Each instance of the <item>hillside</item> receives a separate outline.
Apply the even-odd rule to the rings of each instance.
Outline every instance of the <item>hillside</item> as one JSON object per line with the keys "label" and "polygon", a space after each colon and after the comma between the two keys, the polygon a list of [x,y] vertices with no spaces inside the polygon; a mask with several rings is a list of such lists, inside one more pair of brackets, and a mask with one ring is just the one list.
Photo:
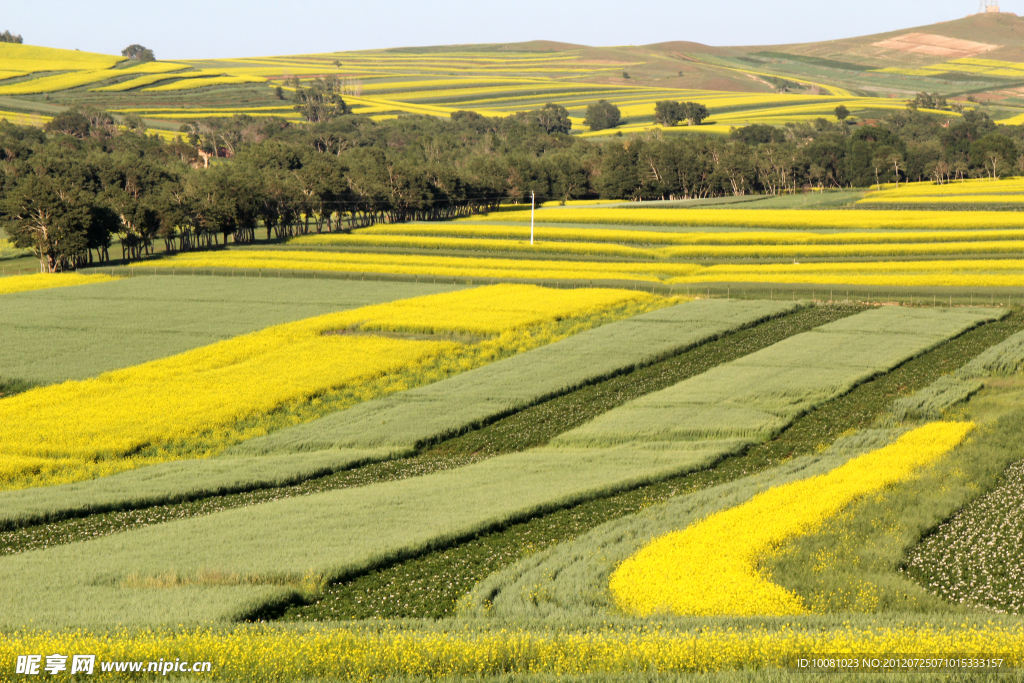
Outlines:
{"label": "hillside", "polygon": [[[149,129],[166,136],[176,135],[186,123],[243,114],[257,119],[275,117],[301,122],[292,102],[293,81],[336,76],[345,99],[355,113],[380,119],[412,114],[447,116],[460,109],[499,117],[554,101],[568,108],[576,133],[598,135],[652,129],[654,104],[661,100],[702,102],[713,116],[698,129],[676,128],[672,132],[727,132],[735,127],[757,123],[779,125],[830,117],[840,103],[857,118],[870,119],[903,106],[906,100],[922,90],[964,100],[969,96],[991,106],[990,115],[997,120],[1012,120],[1024,111],[1024,20],[1014,15],[993,13],[887,33],[842,40],[791,45],[720,47],[680,41],[641,46],[595,47],[548,41],[411,48],[321,54],[133,64],[117,57],[19,45],[0,45],[0,117],[39,126],[64,109],[78,104],[108,110],[120,118],[141,115]],[[613,131],[590,131],[583,123],[588,104],[604,98],[620,106],[625,123]],[[935,112],[948,118],[956,113]]]}

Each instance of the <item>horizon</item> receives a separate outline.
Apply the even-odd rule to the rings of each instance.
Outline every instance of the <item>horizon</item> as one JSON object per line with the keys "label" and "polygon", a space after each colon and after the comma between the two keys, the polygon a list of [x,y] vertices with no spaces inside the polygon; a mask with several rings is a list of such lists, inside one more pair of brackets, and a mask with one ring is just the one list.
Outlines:
{"label": "horizon", "polygon": [[[466,0],[449,0],[411,7],[406,3],[386,0],[370,7],[316,0],[298,0],[288,5],[304,11],[281,13],[271,0],[249,2],[246,16],[238,17],[235,3],[183,0],[176,5],[179,10],[169,17],[148,6],[125,13],[111,0],[98,0],[87,4],[56,0],[36,0],[29,5],[6,8],[4,29],[23,36],[26,44],[116,55],[128,44],[139,43],[154,50],[159,60],[198,60],[423,47],[551,41],[593,47],[638,46],[677,41],[700,43],[716,47],[781,45],[834,40],[889,32],[964,18],[978,11],[978,0],[905,0],[895,5],[887,0],[864,0],[856,13],[835,10],[834,6],[813,0],[793,0],[772,4],[748,0],[727,3],[741,21],[721,22],[717,13],[725,3],[671,3],[659,0],[646,6],[657,9],[664,20],[623,25],[621,9],[607,0],[562,3],[553,8],[536,0],[514,3],[503,0],[482,7]],[[1001,1],[1004,13],[1024,12],[1024,0]],[[354,29],[355,36],[334,29],[352,24],[370,29]],[[215,33],[215,45],[210,45],[210,27],[232,27]],[[310,28],[309,16],[325,17]],[[496,27],[493,16],[502,18]],[[803,21],[792,21],[796,13]]]}

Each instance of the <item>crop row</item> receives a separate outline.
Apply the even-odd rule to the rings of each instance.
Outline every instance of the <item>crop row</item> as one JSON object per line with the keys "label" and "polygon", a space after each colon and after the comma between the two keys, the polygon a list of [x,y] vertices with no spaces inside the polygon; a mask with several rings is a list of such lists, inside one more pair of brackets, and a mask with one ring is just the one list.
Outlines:
{"label": "crop row", "polygon": [[972,179],[940,184],[929,182],[905,183],[899,186],[887,185],[880,190],[869,193],[861,202],[894,200],[898,198],[960,196],[1009,195],[1020,195],[1024,190],[1024,179],[1016,178],[994,180],[988,179]]}
{"label": "crop row", "polygon": [[[327,628],[278,628],[259,626],[111,633],[20,633],[0,638],[0,656],[11,662],[23,653],[96,653],[98,673],[101,662],[119,661],[213,662],[212,675],[221,682],[421,680],[495,679],[506,681],[560,680],[578,682],[598,680],[650,681],[655,670],[658,680],[775,681],[796,675],[796,653],[824,656],[841,653],[921,652],[937,657],[958,658],[965,652],[1003,652],[1000,680],[1019,681],[1011,672],[1022,663],[1020,654],[1024,641],[1019,630],[1000,624],[937,627],[915,626],[860,628],[847,624],[830,628],[759,627],[741,631],[717,627],[688,630],[602,627],[590,632],[535,632],[520,628],[489,629],[462,625],[391,626],[344,625]],[[102,678],[113,681],[139,681],[139,674],[108,673]],[[737,671],[736,677],[692,678],[700,672]],[[882,681],[927,679],[883,677]]]}
{"label": "crop row", "polygon": [[61,287],[65,287],[89,284],[94,284],[111,281],[118,278],[100,274],[88,275],[73,273],[71,274],[41,274],[14,276],[0,278],[0,295]]}
{"label": "crop row", "polygon": [[[720,487],[711,500],[720,501],[724,492],[721,485],[767,470],[795,457],[794,468],[803,473],[809,457],[821,454],[822,446],[849,432],[867,428],[891,408],[893,398],[918,392],[968,362],[988,368],[994,345],[1005,346],[1005,338],[1021,330],[1024,320],[1018,313],[1003,320],[975,329],[865,384],[798,419],[779,438],[749,449],[742,457],[728,459],[715,468],[556,512],[462,544],[359,577],[329,589],[324,598],[312,605],[293,609],[285,618],[300,620],[415,617],[439,618],[454,613],[456,602],[487,577],[513,565],[519,560],[580,536],[608,521],[630,515],[677,496]],[[550,409],[509,419],[506,427],[501,422],[450,443],[452,449],[465,440],[464,451],[471,452],[507,435],[542,428],[552,417],[551,411],[569,416],[593,399],[586,392],[576,400],[571,395],[551,404]],[[575,547],[567,545],[556,552],[556,557],[596,556],[595,546]],[[480,586],[478,593],[488,603],[492,591],[505,583],[499,574]],[[880,442],[858,437],[851,446],[877,447],[885,445],[889,432],[879,433]],[[535,584],[551,574],[541,564],[535,574],[524,575],[522,582]],[[551,568],[564,578],[566,564],[553,562]],[[754,338],[768,326],[742,333]],[[579,613],[582,604],[573,597],[568,600]],[[781,483],[774,474],[764,487]],[[679,524],[679,516],[668,515],[669,524]],[[577,579],[571,575],[563,581],[571,587]],[[834,548],[842,536],[824,545]],[[597,581],[595,590],[603,590],[606,584]],[[510,610],[521,614],[521,606],[513,606]],[[823,313],[831,309],[823,308],[810,311]]]}
{"label": "crop row", "polygon": [[[5,296],[0,311],[5,343],[0,346],[0,367],[5,375],[44,384],[94,377],[106,371],[130,367],[274,325],[363,306],[458,289],[449,285],[347,282],[325,279],[309,280],[212,278],[203,276],[126,278],[111,283],[106,276],[94,280],[92,276],[83,280],[88,286]],[[60,282],[69,276],[32,276],[27,282]]]}
{"label": "crop row", "polygon": [[[1003,242],[1024,240],[1024,228],[997,230],[979,230],[824,232],[768,231],[746,230],[738,232],[686,230],[645,230],[634,228],[616,228],[600,226],[571,228],[567,227],[539,226],[534,229],[535,238],[546,243],[565,242],[608,243],[641,247],[650,246],[691,246],[714,247],[765,246],[837,246],[969,242]],[[424,224],[381,224],[357,230],[350,236],[440,237],[522,241],[529,239],[529,227],[521,225],[466,224],[462,223]],[[296,246],[345,244],[346,235],[322,234],[294,238],[288,243]]]}
{"label": "crop row", "polygon": [[[537,222],[619,225],[681,226],[694,227],[739,227],[780,229],[784,230],[825,229],[839,230],[860,229],[913,230],[1020,229],[1020,218],[1009,212],[877,211],[780,210],[768,211],[749,209],[610,208],[554,208],[537,211]],[[495,212],[486,216],[459,220],[467,222],[488,222],[501,223],[530,222],[529,212]]]}
{"label": "crop row", "polygon": [[[966,345],[976,353],[982,350],[973,345],[992,338],[984,328],[931,357],[912,362],[889,378],[864,391],[873,399],[866,405],[857,400],[836,402],[829,414],[816,415],[784,432],[781,440],[785,455],[795,454],[784,443],[789,438],[804,439],[816,445],[796,454],[820,454],[820,459],[797,462],[748,482],[737,482],[720,491],[710,491],[695,498],[683,498],[632,518],[625,518],[514,565],[488,578],[474,592],[470,604],[487,613],[550,615],[556,613],[578,615],[616,611],[608,597],[608,579],[615,566],[654,539],[681,527],[688,518],[694,522],[725,507],[741,503],[768,487],[813,474],[807,467],[816,462],[826,472],[836,466],[835,458],[847,458],[860,452],[865,443],[870,451],[885,445],[892,432],[866,433],[845,444],[840,438],[841,450],[834,456],[820,452],[848,428],[868,426],[893,398],[907,389],[906,379],[911,387],[918,385],[921,376],[935,378],[945,369],[935,361],[951,351],[956,358]],[[731,391],[736,408],[768,403],[795,403],[799,395],[790,378],[797,376],[792,368],[810,366],[823,383],[829,380],[819,364],[829,364],[844,353],[804,354],[802,362],[792,358],[787,347],[794,348],[802,337],[798,336],[735,362],[718,367],[698,377],[599,417],[577,432],[611,432],[607,427],[627,423],[631,412],[636,423],[642,419],[641,407],[650,406],[653,412],[670,405],[679,406],[674,414],[689,417],[698,411],[685,412],[685,406],[673,394],[703,395],[702,390],[716,374],[726,376],[743,366],[773,368],[779,377],[768,380],[754,374],[746,392]],[[863,314],[842,320],[827,327],[850,329],[869,319]],[[708,416],[698,429],[726,432]],[[658,436],[662,439],[680,431],[679,426],[664,426]],[[870,343],[848,343],[844,349],[865,349]],[[800,406],[781,405],[777,410],[799,410]],[[818,330],[800,336],[831,336]],[[802,395],[807,396],[811,387],[804,383]],[[859,361],[851,356],[848,360],[855,367]]]}

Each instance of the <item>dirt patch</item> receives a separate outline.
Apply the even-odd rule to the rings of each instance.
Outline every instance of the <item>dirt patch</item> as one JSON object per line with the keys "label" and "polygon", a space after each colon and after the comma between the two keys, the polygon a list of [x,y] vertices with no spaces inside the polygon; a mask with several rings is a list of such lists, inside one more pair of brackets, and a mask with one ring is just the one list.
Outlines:
{"label": "dirt patch", "polygon": [[1000,48],[1002,46],[952,38],[935,34],[919,33],[909,33],[872,44],[883,49],[895,50],[917,54],[955,59],[969,57]]}

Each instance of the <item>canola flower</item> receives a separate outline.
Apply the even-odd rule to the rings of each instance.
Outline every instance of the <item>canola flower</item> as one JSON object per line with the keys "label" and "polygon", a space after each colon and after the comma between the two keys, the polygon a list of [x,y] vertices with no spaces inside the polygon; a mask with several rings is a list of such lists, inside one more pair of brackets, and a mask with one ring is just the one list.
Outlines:
{"label": "canola flower", "polygon": [[241,75],[194,78],[191,78],[153,87],[146,88],[146,92],[161,92],[187,90],[216,85],[258,83],[266,82],[265,78],[257,76]]}
{"label": "canola flower", "polygon": [[210,680],[265,682],[329,680],[372,681],[406,676],[427,678],[493,676],[507,674],[588,675],[661,672],[668,673],[704,672],[790,667],[798,655],[848,653],[927,653],[934,656],[953,656],[968,653],[999,653],[1011,667],[1024,661],[1024,631],[1019,626],[962,624],[954,627],[922,626],[837,627],[824,629],[792,627],[743,629],[712,627],[695,631],[639,627],[631,629],[598,628],[587,632],[574,631],[534,632],[523,629],[474,630],[468,627],[444,629],[398,627],[386,624],[376,626],[313,626],[300,629],[252,624],[225,629],[115,631],[110,633],[25,631],[0,635],[0,659],[12,664],[20,654],[51,655],[96,654],[96,675],[111,681],[140,680],[139,673],[102,673],[102,663],[124,661],[211,662]]}
{"label": "canola flower", "polygon": [[[1019,229],[1024,227],[1024,218],[1012,212],[958,211],[885,211],[785,210],[717,209],[610,208],[586,209],[542,209],[537,212],[537,222],[695,227],[743,227],[800,230],[805,229],[826,229],[951,230],[1012,228]],[[457,220],[456,222],[530,222],[529,212],[506,213],[498,212],[484,216]]]}
{"label": "canola flower", "polygon": [[1024,287],[1024,260],[1015,259],[967,260],[946,260],[902,261],[887,261],[852,263],[777,264],[755,265],[716,265],[703,268],[699,273],[672,278],[668,281],[675,284],[691,284],[707,282],[732,282],[869,286],[920,287]]}
{"label": "canola flower", "polygon": [[[27,477],[48,478],[71,468],[70,478],[106,474],[140,465],[124,457],[150,445],[190,440],[250,417],[266,414],[289,401],[310,398],[337,387],[349,387],[358,401],[377,396],[380,379],[411,373],[442,361],[452,371],[466,370],[506,354],[553,340],[524,336],[525,329],[559,320],[582,318],[627,305],[650,307],[660,300],[642,293],[603,289],[551,290],[532,286],[504,285],[415,298],[347,311],[272,327],[163,359],[107,373],[91,379],[37,388],[0,400],[0,422],[6,427],[0,441],[0,480],[9,487],[24,484]],[[426,340],[380,335],[373,332],[491,335],[495,338],[466,346],[443,338]],[[383,390],[408,388],[400,383]]]}
{"label": "canola flower", "polygon": [[846,263],[814,263],[727,265],[704,265],[682,262],[627,263],[443,256],[433,256],[260,250],[184,254],[154,262],[152,267],[179,269],[186,271],[206,268],[273,269],[414,275],[428,282],[437,277],[491,280],[626,281],[640,283],[663,283],[674,287],[708,283],[793,284],[815,284],[835,286],[948,287],[1024,287],[1024,259],[885,261]]}
{"label": "canola flower", "polygon": [[921,468],[931,464],[960,444],[974,427],[973,423],[938,422],[916,429],[890,445],[852,460],[827,474],[773,488],[736,507],[714,514],[682,531],[672,533],[655,540],[622,563],[610,577],[609,587],[616,604],[631,615],[645,616],[658,613],[709,616],[799,615],[808,612],[801,599],[794,593],[772,582],[758,570],[758,560],[785,541],[811,532],[855,500],[912,477]]}
{"label": "canola flower", "polygon": [[[515,259],[426,256],[398,256],[387,254],[366,254],[259,250],[181,254],[147,264],[157,268],[167,268],[184,270],[208,268],[285,269],[358,273],[378,273],[420,275],[427,281],[432,277],[452,277],[489,279],[590,280],[606,279],[657,282],[662,278],[648,264],[572,262],[568,261],[539,261]],[[679,277],[694,274],[700,267],[687,264],[659,264],[657,272]]]}
{"label": "canola flower", "polygon": [[[829,232],[766,231],[748,230],[737,232],[720,231],[710,232],[694,231],[649,231],[637,229],[619,229],[601,226],[574,228],[540,226],[535,228],[535,239],[546,241],[605,243],[642,246],[657,245],[701,245],[730,246],[759,245],[821,245],[826,246],[953,242],[988,242],[1024,240],[1024,229],[994,230],[980,230]],[[382,235],[475,238],[524,240],[529,238],[529,226],[484,224],[387,224],[358,229],[351,235],[327,234],[302,236],[291,240],[291,244],[325,245],[342,244],[351,236]]]}
{"label": "canola flower", "polygon": [[994,194],[987,194],[927,196],[923,195],[915,196],[899,196],[869,197],[858,201],[857,204],[868,205],[885,205],[889,204],[910,205],[916,204],[927,205],[990,204],[994,205],[1005,204],[1024,204],[1024,195]]}
{"label": "canola flower", "polygon": [[120,278],[100,274],[86,275],[76,273],[54,274],[38,274],[0,277],[0,295],[45,289],[90,284],[96,284],[116,280]]}
{"label": "canola flower", "polygon": [[569,254],[656,259],[761,258],[879,256],[934,256],[941,255],[964,256],[973,254],[1024,253],[1024,240],[980,242],[921,242],[909,244],[775,245],[731,245],[725,246],[693,245],[657,248],[647,248],[618,244],[534,240],[533,245],[525,240],[511,240],[468,238],[383,235],[376,236],[359,234],[349,235],[307,235],[292,239],[290,243],[305,246],[342,246],[405,247],[422,249],[487,251],[544,254]]}

